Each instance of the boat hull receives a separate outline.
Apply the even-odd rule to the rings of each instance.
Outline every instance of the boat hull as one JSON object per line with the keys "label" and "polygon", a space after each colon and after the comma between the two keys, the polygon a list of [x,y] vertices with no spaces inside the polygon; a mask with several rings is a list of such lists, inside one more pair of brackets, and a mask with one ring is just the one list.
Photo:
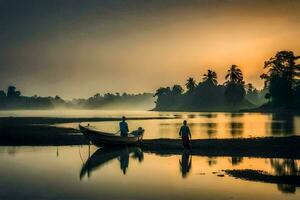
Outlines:
{"label": "boat hull", "polygon": [[93,130],[91,128],[84,126],[79,125],[79,128],[82,133],[95,145],[100,147],[109,146],[126,146],[135,145],[139,144],[142,140],[143,136],[143,134],[137,135],[131,135],[130,133],[128,137],[125,137],[109,133]]}

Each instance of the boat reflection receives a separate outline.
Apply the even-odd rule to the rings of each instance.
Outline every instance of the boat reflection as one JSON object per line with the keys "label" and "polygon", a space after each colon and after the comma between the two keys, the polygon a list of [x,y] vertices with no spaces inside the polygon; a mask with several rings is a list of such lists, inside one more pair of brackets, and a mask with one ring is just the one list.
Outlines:
{"label": "boat reflection", "polygon": [[136,159],[140,162],[142,162],[144,157],[143,158],[143,153],[141,149],[137,147],[125,147],[123,148],[101,148],[96,151],[84,164],[81,169],[80,174],[80,180],[87,175],[89,177],[90,177],[92,172],[100,168],[106,164],[107,164],[115,159],[118,159],[120,163],[120,168],[122,171],[124,175],[125,175],[129,166],[129,158],[132,153],[132,158]]}

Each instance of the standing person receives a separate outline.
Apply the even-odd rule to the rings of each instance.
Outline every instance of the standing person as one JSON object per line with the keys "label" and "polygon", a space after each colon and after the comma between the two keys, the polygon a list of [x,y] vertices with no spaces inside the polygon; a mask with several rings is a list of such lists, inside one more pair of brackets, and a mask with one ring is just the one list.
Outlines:
{"label": "standing person", "polygon": [[189,148],[190,150],[191,146],[191,142],[190,141],[191,137],[191,133],[189,127],[187,126],[187,122],[185,119],[183,122],[183,126],[181,126],[179,133],[179,135],[182,139],[184,149],[185,148]]}
{"label": "standing person", "polygon": [[123,115],[122,120],[119,124],[121,135],[122,136],[127,137],[128,136],[129,128],[128,130],[128,125],[126,121],[126,117],[124,116]]}

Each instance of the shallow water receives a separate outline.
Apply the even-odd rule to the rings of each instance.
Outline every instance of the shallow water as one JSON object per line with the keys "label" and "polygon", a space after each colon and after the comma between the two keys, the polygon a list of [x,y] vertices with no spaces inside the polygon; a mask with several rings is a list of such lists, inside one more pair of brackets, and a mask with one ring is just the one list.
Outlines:
{"label": "shallow water", "polygon": [[[187,119],[191,130],[193,138],[211,138],[254,137],[277,136],[281,136],[300,135],[300,116],[289,114],[282,115],[278,114],[248,113],[232,113],[216,112],[212,113],[202,112],[156,112],[144,111],[136,112],[125,111],[121,112],[113,111],[114,112],[105,111],[91,116],[119,117],[124,115],[130,117],[156,117],[160,116],[165,117],[173,117],[176,119],[162,119],[140,120],[129,120],[128,123],[131,130],[137,129],[139,127],[143,127],[146,131],[144,137],[145,139],[156,138],[178,138],[178,130],[179,130],[183,120]],[[116,133],[119,129],[118,122],[88,122],[99,130]],[[58,126],[78,128],[78,123],[69,123],[67,124],[58,124]]]}
{"label": "shallow water", "polygon": [[[300,161],[295,160],[249,158],[214,157],[192,156],[185,152],[181,155],[163,156],[143,152],[139,149],[113,150],[100,151],[93,147],[89,150],[88,146],[68,147],[0,147],[0,156],[1,160],[0,171],[0,199],[142,199],[252,199],[255,193],[255,199],[300,199],[299,188],[292,185],[283,185],[242,180],[228,176],[221,170],[228,169],[260,169],[272,174],[279,174],[285,171],[299,173]],[[288,161],[288,165],[284,164]]]}
{"label": "shallow water", "polygon": [[[38,117],[119,117],[123,116],[132,117],[173,117],[176,119],[164,119],[140,120],[128,121],[129,127],[132,130],[136,129],[141,126],[146,130],[144,138],[178,138],[178,131],[184,119],[188,120],[188,123],[192,132],[193,138],[220,138],[243,137],[254,137],[279,136],[300,135],[300,117],[292,114],[274,114],[252,113],[243,113],[205,112],[164,112],[142,111],[117,111],[85,110],[44,110],[42,111],[0,111],[0,116],[4,117],[11,116],[23,116],[27,117],[31,116]],[[89,122],[90,124],[103,131],[114,132],[118,132],[118,122]],[[68,124],[56,124],[58,126],[78,128],[78,123],[70,123]]]}

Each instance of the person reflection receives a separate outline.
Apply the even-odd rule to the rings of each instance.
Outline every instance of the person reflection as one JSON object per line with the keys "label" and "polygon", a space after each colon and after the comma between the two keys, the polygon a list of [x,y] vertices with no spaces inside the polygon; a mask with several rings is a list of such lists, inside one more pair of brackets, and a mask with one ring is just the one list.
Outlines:
{"label": "person reflection", "polygon": [[120,164],[120,168],[125,176],[129,166],[129,159],[130,153],[133,153],[132,157],[133,159],[137,159],[140,163],[142,162],[144,158],[143,153],[140,148],[133,148],[129,149],[127,146],[120,154],[119,159]]}
{"label": "person reflection", "polygon": [[181,159],[179,159],[180,170],[182,175],[182,178],[186,178],[191,168],[192,164],[192,157],[189,150],[184,150],[182,153],[182,155]]}
{"label": "person reflection", "polygon": [[129,152],[127,146],[121,153],[119,158],[120,166],[121,170],[122,170],[124,175],[125,175],[129,165]]}

